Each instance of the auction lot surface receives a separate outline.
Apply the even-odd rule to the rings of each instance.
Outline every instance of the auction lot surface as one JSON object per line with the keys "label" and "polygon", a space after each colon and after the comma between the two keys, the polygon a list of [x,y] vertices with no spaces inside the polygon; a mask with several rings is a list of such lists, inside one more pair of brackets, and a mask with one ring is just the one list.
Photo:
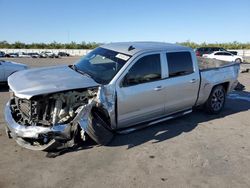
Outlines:
{"label": "auction lot surface", "polygon": [[[168,121],[152,127],[126,135],[119,135],[107,146],[99,146],[87,144],[80,149],[76,151],[69,152],[55,158],[45,158],[46,153],[33,151],[21,148],[12,140],[6,137],[4,127],[5,123],[3,113],[3,108],[9,97],[8,89],[0,85],[0,182],[0,188],[9,187],[129,187],[246,187],[250,187],[250,73],[242,73],[239,78],[240,82],[246,86],[246,90],[234,92],[227,100],[224,111],[219,115],[208,115],[201,111],[196,111],[189,115],[174,120]],[[79,58],[63,58],[61,59],[11,59],[17,62],[22,62],[34,67],[50,66],[62,64],[70,64]]]}

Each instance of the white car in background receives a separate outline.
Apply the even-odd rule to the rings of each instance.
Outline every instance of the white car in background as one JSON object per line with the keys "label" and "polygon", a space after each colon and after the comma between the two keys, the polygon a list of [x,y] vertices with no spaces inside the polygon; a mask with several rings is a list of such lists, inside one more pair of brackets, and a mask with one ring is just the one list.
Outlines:
{"label": "white car in background", "polygon": [[243,58],[241,56],[235,55],[229,52],[225,51],[217,51],[215,52],[214,52],[210,54],[204,54],[203,57],[212,59],[216,59],[230,62],[234,61],[238,63],[239,63],[243,62]]}
{"label": "white car in background", "polygon": [[7,82],[7,78],[12,74],[18,71],[24,70],[28,69],[28,66],[24,64],[12,62],[8,61],[0,60],[0,83],[2,83]]}
{"label": "white car in background", "polygon": [[45,58],[49,58],[47,57],[52,58],[56,58],[60,57],[56,54],[52,52],[48,51],[43,51],[42,53],[41,51],[40,57]]}

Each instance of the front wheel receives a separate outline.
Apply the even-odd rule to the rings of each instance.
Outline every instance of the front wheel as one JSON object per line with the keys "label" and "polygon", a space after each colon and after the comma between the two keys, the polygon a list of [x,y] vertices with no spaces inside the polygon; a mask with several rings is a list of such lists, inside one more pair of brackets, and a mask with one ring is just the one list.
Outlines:
{"label": "front wheel", "polygon": [[114,136],[113,132],[107,128],[108,126],[106,123],[97,112],[93,111],[89,116],[88,121],[88,125],[86,129],[86,131],[89,137],[93,139],[96,143],[102,145],[106,145],[111,141]]}
{"label": "front wheel", "polygon": [[206,111],[211,114],[217,114],[221,112],[224,106],[225,102],[226,93],[224,87],[222,85],[218,85],[213,88],[209,97],[206,103],[205,104]]}

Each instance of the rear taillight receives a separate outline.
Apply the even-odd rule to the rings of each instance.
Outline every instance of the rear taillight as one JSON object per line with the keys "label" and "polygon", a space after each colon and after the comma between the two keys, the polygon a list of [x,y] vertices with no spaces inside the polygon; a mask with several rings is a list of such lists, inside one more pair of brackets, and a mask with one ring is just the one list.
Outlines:
{"label": "rear taillight", "polygon": [[199,51],[196,51],[196,56],[201,56],[201,55]]}

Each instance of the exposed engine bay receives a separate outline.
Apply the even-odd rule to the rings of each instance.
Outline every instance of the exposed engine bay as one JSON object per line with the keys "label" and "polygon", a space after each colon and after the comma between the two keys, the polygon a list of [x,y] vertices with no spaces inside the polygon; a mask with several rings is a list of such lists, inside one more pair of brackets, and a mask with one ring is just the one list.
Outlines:
{"label": "exposed engine bay", "polygon": [[12,110],[12,114],[17,123],[27,126],[52,126],[58,124],[67,123],[71,121],[77,114],[77,109],[81,106],[88,104],[89,99],[91,99],[96,96],[96,89],[90,89],[82,91],[70,91],[59,93],[47,95],[39,96],[32,98],[31,100],[23,99],[17,97],[13,97],[10,102],[11,110]]}

